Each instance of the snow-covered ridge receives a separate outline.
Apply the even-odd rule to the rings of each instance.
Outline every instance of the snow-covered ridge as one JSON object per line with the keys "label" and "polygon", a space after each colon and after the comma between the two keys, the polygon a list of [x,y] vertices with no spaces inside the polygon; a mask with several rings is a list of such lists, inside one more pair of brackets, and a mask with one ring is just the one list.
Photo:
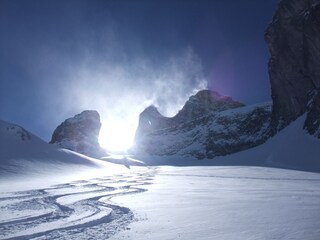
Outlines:
{"label": "snow-covered ridge", "polygon": [[258,145],[266,141],[271,135],[270,127],[271,111],[271,102],[229,109],[222,111],[210,111],[200,117],[195,118],[173,126],[169,126],[147,132],[137,134],[136,139],[136,146],[135,150],[137,155],[144,156],[170,156],[170,155],[187,157],[204,158],[212,158],[217,156],[224,155],[250,148]]}
{"label": "snow-covered ridge", "polygon": [[21,175],[19,174],[40,173],[45,174],[51,172],[55,172],[57,173],[73,166],[77,169],[77,167],[81,166],[89,168],[101,166],[105,164],[103,162],[83,155],[69,150],[59,148],[58,146],[47,143],[18,125],[9,123],[1,120],[0,121],[0,177],[5,177],[9,175],[16,174]]}

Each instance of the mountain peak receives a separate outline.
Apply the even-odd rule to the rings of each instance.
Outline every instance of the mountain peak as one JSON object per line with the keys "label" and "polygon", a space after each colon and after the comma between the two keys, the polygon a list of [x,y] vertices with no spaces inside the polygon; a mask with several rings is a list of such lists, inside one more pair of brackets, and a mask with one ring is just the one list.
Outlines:
{"label": "mountain peak", "polygon": [[81,112],[82,113],[77,114],[73,117],[67,119],[66,121],[82,121],[87,120],[89,119],[95,121],[99,121],[100,123],[100,117],[99,113],[95,110],[85,110]]}
{"label": "mountain peak", "polygon": [[158,111],[157,107],[153,106],[155,105],[151,105],[145,109],[140,115],[141,116],[156,117],[162,117],[161,113]]}
{"label": "mountain peak", "polygon": [[206,89],[207,90],[202,90],[196,93],[195,95],[191,96],[182,109],[178,113],[175,118],[179,119],[179,122],[196,118],[211,113],[223,111],[229,109],[236,108],[244,106],[244,104],[234,100],[230,97],[222,95],[220,93]]}
{"label": "mountain peak", "polygon": [[170,118],[162,116],[156,107],[152,105],[148,107],[140,114],[139,123],[136,133],[135,138],[136,144],[147,134],[154,131],[162,129],[171,128],[188,122],[209,114],[240,107],[245,106],[242,103],[235,101],[230,97],[224,96],[217,92],[206,89],[198,92],[194,95],[190,97],[183,107],[175,116]]}
{"label": "mountain peak", "polygon": [[200,100],[218,101],[232,102],[234,100],[231,97],[225,96],[216,91],[211,91],[213,90],[204,89],[206,90],[201,90],[196,93],[195,95],[190,97],[191,98],[195,97]]}
{"label": "mountain peak", "polygon": [[86,155],[96,157],[100,155],[101,149],[98,140],[100,129],[101,127],[100,116],[98,112],[94,110],[85,110],[79,114],[67,119],[56,128],[52,136],[50,143],[55,144],[61,147],[81,153]]}

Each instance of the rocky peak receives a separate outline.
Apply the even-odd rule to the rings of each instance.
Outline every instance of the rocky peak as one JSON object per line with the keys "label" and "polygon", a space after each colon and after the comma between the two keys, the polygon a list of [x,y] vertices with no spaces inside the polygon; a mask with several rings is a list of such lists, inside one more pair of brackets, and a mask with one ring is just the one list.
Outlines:
{"label": "rocky peak", "polygon": [[200,117],[206,114],[211,113],[223,111],[229,109],[245,106],[242,103],[235,101],[230,97],[224,96],[215,91],[207,90],[201,90],[194,95],[190,97],[184,106],[178,113],[175,117],[178,121],[191,120],[195,118]]}
{"label": "rocky peak", "polygon": [[152,105],[148,107],[139,115],[139,124],[136,133],[136,137],[137,139],[140,134],[142,134],[156,130],[167,126],[167,118],[162,115],[154,105]]}
{"label": "rocky peak", "polygon": [[200,117],[193,121],[188,121],[172,127],[163,128],[152,131],[141,131],[136,138],[136,145],[133,151],[136,155],[146,156],[150,155],[155,156],[178,156],[178,158],[190,157],[199,159],[208,158],[229,154],[253,147],[263,143],[270,137],[270,133],[271,103],[260,104],[217,112]]}
{"label": "rocky peak", "polygon": [[162,129],[175,127],[177,126],[209,114],[213,114],[222,111],[239,107],[244,106],[244,104],[238,102],[233,100],[229,97],[224,96],[215,91],[205,90],[201,90],[196,94],[190,97],[183,107],[175,116],[170,118],[162,116],[154,105],[150,106],[143,111],[140,115],[139,120],[139,124],[136,133],[135,137],[135,141],[138,145],[141,142],[145,135],[151,132]]}
{"label": "rocky peak", "polygon": [[139,123],[139,127],[145,130],[151,131],[163,128],[170,127],[181,124],[181,123],[193,120],[204,115],[244,106],[242,103],[235,101],[230,97],[224,96],[215,91],[207,90],[202,90],[193,95],[189,98],[183,107],[175,116],[171,118],[165,117],[159,113],[158,109],[153,105],[152,105],[147,108],[140,114]]}
{"label": "rocky peak", "polygon": [[[305,128],[311,134],[318,132],[315,128],[318,124],[310,124],[315,122],[314,116],[320,116],[319,106],[320,92],[320,70],[319,66],[320,58],[320,0],[281,0],[271,23],[268,27],[265,33],[265,38],[268,44],[271,55],[269,62],[269,72],[271,84],[273,104],[273,124],[277,130],[284,127],[301,115],[308,112]],[[311,122],[310,118],[314,119]]]}
{"label": "rocky peak", "polygon": [[101,149],[98,140],[100,130],[101,126],[100,117],[98,112],[94,110],[86,110],[79,114],[67,119],[56,128],[52,136],[50,143],[55,144],[61,147],[68,149],[90,156],[96,157],[100,155]]}
{"label": "rocky peak", "polygon": [[143,117],[147,117],[154,118],[163,117],[158,110],[154,105],[151,105],[145,109],[145,110],[139,115]]}

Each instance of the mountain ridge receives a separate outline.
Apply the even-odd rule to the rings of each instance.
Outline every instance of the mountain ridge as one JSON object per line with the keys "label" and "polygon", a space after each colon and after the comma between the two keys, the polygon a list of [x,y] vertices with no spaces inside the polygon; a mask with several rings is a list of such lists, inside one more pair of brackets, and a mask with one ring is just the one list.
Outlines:
{"label": "mountain ridge", "polygon": [[[264,125],[269,122],[271,115],[271,108],[269,103],[251,106],[247,106],[228,97],[222,95],[214,91],[207,90],[203,90],[190,97],[182,109],[173,118],[168,118],[161,115],[157,109],[153,106],[148,107],[140,114],[138,126],[135,137],[135,146],[132,151],[138,155],[164,156],[169,155],[175,155],[178,157],[194,157],[199,159],[208,158],[213,158],[217,156],[228,154],[255,146],[265,141],[270,135],[269,129]],[[257,139],[249,140],[248,132],[250,132]],[[254,120],[250,121],[258,126],[252,126],[248,120],[248,116]],[[263,133],[259,133],[262,128],[266,128]],[[225,140],[225,144],[220,142]],[[262,119],[258,120],[259,116]],[[230,126],[233,126],[232,130]]]}

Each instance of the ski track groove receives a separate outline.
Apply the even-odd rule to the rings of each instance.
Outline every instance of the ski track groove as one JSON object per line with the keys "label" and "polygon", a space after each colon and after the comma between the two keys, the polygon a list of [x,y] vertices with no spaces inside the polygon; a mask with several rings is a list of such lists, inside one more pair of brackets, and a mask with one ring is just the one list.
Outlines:
{"label": "ski track groove", "polygon": [[[146,191],[142,186],[152,184],[154,173],[150,174],[135,173],[128,175],[117,175],[113,178],[108,177],[104,178],[94,178],[87,181],[76,181],[69,183],[56,185],[42,189],[14,192],[12,196],[1,197],[0,192],[0,204],[4,201],[12,201],[12,204],[0,205],[0,239],[7,240],[21,240],[37,238],[52,239],[65,239],[69,234],[78,233],[88,228],[103,225],[108,224],[104,239],[115,233],[119,230],[125,228],[134,218],[132,211],[128,208],[116,205],[111,199],[116,196],[131,194],[137,194]],[[35,216],[26,216],[13,218],[6,220],[1,218],[2,213],[9,211],[9,214],[18,214],[19,211],[30,210],[35,211],[35,208],[40,211],[44,209],[51,211]],[[80,198],[69,204],[58,203],[58,201],[64,197],[68,197],[78,196]],[[72,191],[68,193],[60,194],[55,194],[54,190]],[[86,216],[78,217],[79,213]],[[85,199],[80,199],[83,194]],[[84,188],[83,192],[80,188]]]}

